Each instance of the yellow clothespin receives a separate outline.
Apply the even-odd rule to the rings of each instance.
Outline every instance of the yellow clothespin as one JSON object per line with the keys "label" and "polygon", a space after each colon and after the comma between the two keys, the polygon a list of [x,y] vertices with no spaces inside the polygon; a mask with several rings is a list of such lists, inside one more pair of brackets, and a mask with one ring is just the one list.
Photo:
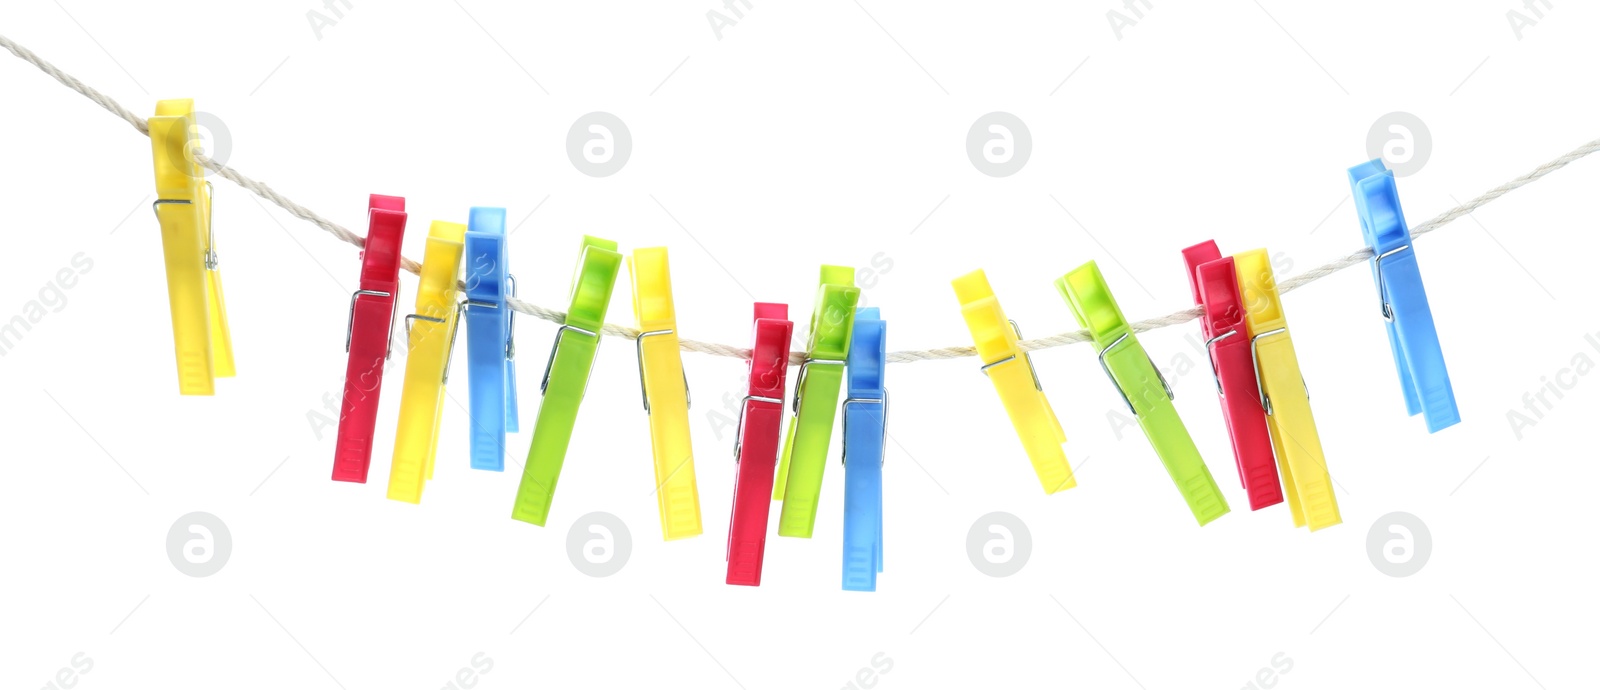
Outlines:
{"label": "yellow clothespin", "polygon": [[688,422],[689,396],[676,329],[667,251],[665,247],[636,249],[627,261],[633,284],[633,305],[640,332],[636,344],[641,392],[652,438],[656,489],[664,540],[670,540],[702,534],[702,526]]}
{"label": "yellow clothespin", "polygon": [[993,383],[1046,493],[1052,493],[1077,486],[1062,446],[1065,435],[1040,385],[1030,357],[1017,346],[1022,334],[1015,322],[1007,319],[984,273],[981,269],[954,280],[953,284],[966,323],[973,336],[979,358],[984,363],[980,369]]}
{"label": "yellow clothespin", "polygon": [[1341,518],[1309,401],[1309,395],[1297,359],[1268,255],[1264,248],[1234,256],[1256,372],[1260,385],[1261,400],[1294,522],[1297,527],[1309,525],[1312,531],[1341,523]]}
{"label": "yellow clothespin", "polygon": [[459,311],[457,302],[458,280],[467,225],[434,220],[426,241],[414,312],[404,318],[408,341],[408,354],[387,498],[416,504],[420,502],[424,481],[432,479],[451,351],[454,342]]}
{"label": "yellow clothespin", "polygon": [[232,377],[235,370],[211,222],[210,186],[195,155],[199,146],[191,98],[158,101],[155,115],[147,120],[152,147],[157,199],[152,205],[161,229],[180,389],[182,395],[213,395],[215,377]]}

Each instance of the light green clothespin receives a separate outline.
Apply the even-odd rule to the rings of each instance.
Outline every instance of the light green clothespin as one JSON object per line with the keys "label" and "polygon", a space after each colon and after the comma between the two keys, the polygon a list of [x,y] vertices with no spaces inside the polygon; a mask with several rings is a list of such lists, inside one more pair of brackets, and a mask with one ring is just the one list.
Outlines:
{"label": "light green clothespin", "polygon": [[1092,260],[1055,281],[1055,285],[1074,313],[1081,326],[1089,331],[1099,352],[1098,361],[1139,423],[1198,522],[1204,525],[1229,511],[1226,501],[1211,475],[1171,401],[1172,391],[1132,332],[1096,264]]}
{"label": "light green clothespin", "polygon": [[791,420],[775,480],[773,498],[783,502],[779,523],[779,535],[809,538],[812,534],[826,459],[839,399],[840,388],[850,344],[855,308],[861,291],[854,286],[855,268],[824,265],[811,319],[807,355],[797,375],[793,408],[795,416]]}
{"label": "light green clothespin", "polygon": [[550,353],[541,387],[543,396],[512,514],[514,519],[544,526],[571,437],[579,406],[585,393],[613,289],[622,261],[616,242],[585,236],[572,287],[571,302],[565,321],[558,331]]}

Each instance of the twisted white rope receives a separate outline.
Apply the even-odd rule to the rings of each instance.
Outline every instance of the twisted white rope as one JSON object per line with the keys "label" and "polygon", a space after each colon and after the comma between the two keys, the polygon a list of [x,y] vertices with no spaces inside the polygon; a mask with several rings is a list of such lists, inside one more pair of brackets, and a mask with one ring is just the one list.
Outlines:
{"label": "twisted white rope", "polygon": [[[1600,138],[1587,143],[1531,171],[1410,229],[1413,238],[1429,233],[1490,202],[1600,149]],[[364,248],[364,238],[281,195],[271,188],[201,154],[196,154],[197,161],[218,175],[278,206],[296,217],[311,222],[340,240]],[[1,34],[0,45],[21,59],[126,121],[142,134],[148,135],[147,121],[100,92],[61,70]],[[1373,255],[1371,248],[1363,248],[1336,260],[1282,280],[1278,284],[1280,293],[1288,293],[1339,271],[1369,260]],[[975,349],[969,345],[921,350],[889,352],[888,361],[898,363],[959,358],[976,356]],[[1091,341],[1088,331],[1081,330],[1019,341],[1022,351],[1033,351]],[[1197,306],[1137,322],[1130,326],[1135,333],[1188,323],[1201,315]],[[750,358],[749,348],[679,338],[682,350],[726,357]],[[515,311],[558,324],[566,322],[564,312],[510,298],[507,303]],[[602,334],[633,340],[638,338],[639,329],[607,323],[602,326]],[[402,268],[417,275],[421,264],[402,256]],[[798,364],[804,360],[805,352],[791,352],[791,363]]]}

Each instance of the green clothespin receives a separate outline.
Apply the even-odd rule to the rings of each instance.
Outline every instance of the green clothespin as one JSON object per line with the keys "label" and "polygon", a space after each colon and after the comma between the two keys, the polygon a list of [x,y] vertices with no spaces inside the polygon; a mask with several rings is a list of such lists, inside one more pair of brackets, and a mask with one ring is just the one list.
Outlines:
{"label": "green clothespin", "polygon": [[1132,332],[1096,264],[1092,260],[1055,281],[1055,286],[1069,304],[1081,326],[1089,331],[1099,352],[1099,363],[1135,417],[1200,525],[1204,525],[1229,511],[1226,501],[1212,477],[1171,401],[1172,391]]}
{"label": "green clothespin", "polygon": [[855,310],[860,292],[854,285],[855,268],[824,265],[811,319],[807,356],[797,375],[792,417],[775,479],[773,499],[783,501],[779,524],[779,535],[808,538],[812,535],[823,474],[838,403],[840,388],[850,344]]}
{"label": "green clothespin", "polygon": [[564,323],[558,331],[550,353],[541,387],[543,396],[512,514],[513,519],[544,526],[556,485],[571,438],[579,406],[584,395],[600,339],[600,333],[622,261],[617,242],[586,236],[572,285],[571,303]]}

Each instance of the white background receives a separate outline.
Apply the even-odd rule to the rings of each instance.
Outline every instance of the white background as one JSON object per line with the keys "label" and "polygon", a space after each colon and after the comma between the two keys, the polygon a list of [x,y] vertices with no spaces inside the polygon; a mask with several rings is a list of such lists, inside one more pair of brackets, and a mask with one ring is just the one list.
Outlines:
{"label": "white background", "polygon": [[[94,263],[4,358],[0,684],[46,688],[80,651],[93,669],[63,676],[78,687],[617,687],[794,688],[1065,685],[1100,688],[1573,687],[1588,682],[1594,645],[1593,430],[1600,384],[1567,369],[1600,327],[1593,274],[1600,161],[1582,160],[1419,241],[1418,248],[1464,422],[1434,436],[1404,411],[1369,271],[1360,267],[1320,281],[1285,300],[1346,524],[1313,534],[1293,529],[1285,506],[1248,512],[1192,323],[1141,336],[1176,388],[1178,406],[1234,512],[1198,529],[1141,434],[1107,422],[1121,404],[1083,345],[1033,357],[1067,433],[1079,487],[1046,497],[975,360],[896,365],[886,484],[886,568],[873,595],[838,590],[843,472],[830,460],[814,540],[771,537],[761,588],[722,585],[733,434],[708,417],[742,389],[740,361],[686,354],[705,535],[662,544],[631,345],[608,339],[600,354],[547,528],[508,519],[527,434],[514,435],[506,474],[468,470],[464,408],[447,402],[437,476],[420,507],[385,500],[390,434],[381,430],[368,486],[329,482],[334,432],[307,422],[340,387],[346,305],[358,273],[357,250],[219,180],[215,218],[239,372],[210,399],[177,396],[147,139],[28,65],[0,58],[1,320],[23,314],[79,251]],[[1105,15],[1122,3],[769,2],[758,0],[718,40],[705,15],[721,3],[357,2],[318,38],[306,16],[321,0],[243,3],[12,0],[0,8],[0,31],[146,116],[158,98],[192,97],[231,132],[230,165],[361,233],[367,193],[408,197],[407,255],[418,259],[430,219],[464,221],[469,205],[506,205],[523,298],[561,310],[581,232],[671,250],[680,329],[687,338],[747,344],[751,300],[787,301],[797,322],[808,314],[819,263],[867,266],[880,251],[893,263],[864,294],[888,318],[891,350],[970,344],[948,281],[980,266],[1030,336],[1077,329],[1049,281],[1087,260],[1098,260],[1130,319],[1189,306],[1180,248],[1213,237],[1229,253],[1266,245],[1301,272],[1361,246],[1344,170],[1365,159],[1368,127],[1391,110],[1417,114],[1432,132],[1430,161],[1399,184],[1409,222],[1419,223],[1600,135],[1592,83],[1597,9],[1559,0],[1518,37],[1506,19],[1512,0],[1420,3],[1158,2],[1117,37]],[[591,110],[617,114],[633,134],[632,159],[613,177],[583,176],[564,153],[567,128]],[[1013,112],[1031,129],[1032,159],[1010,178],[981,175],[963,150],[968,127],[989,111]],[[164,540],[175,520],[195,510],[216,514],[230,529],[233,555],[218,575],[191,579],[169,563]],[[590,579],[567,560],[567,530],[592,511],[615,513],[631,528],[633,554],[619,575]],[[990,511],[1015,513],[1031,530],[1032,558],[1013,578],[987,578],[968,561],[967,530]],[[1393,510],[1418,515],[1431,532],[1432,558],[1411,578],[1386,577],[1368,560],[1367,531]],[[524,429],[531,429],[550,323],[518,320]],[[1573,387],[1518,438],[1505,415],[1557,376]],[[389,379],[378,428],[395,424],[399,377]],[[625,281],[608,320],[632,326]],[[481,651],[493,670],[458,676]]]}

